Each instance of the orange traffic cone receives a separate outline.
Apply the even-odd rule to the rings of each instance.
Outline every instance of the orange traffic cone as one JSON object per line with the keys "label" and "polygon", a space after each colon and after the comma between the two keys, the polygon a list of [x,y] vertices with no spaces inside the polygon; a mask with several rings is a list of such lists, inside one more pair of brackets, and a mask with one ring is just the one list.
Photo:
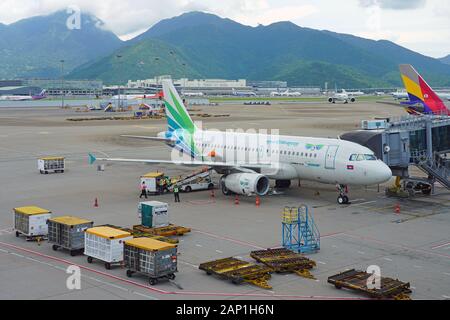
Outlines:
{"label": "orange traffic cone", "polygon": [[235,200],[235,205],[239,205],[240,204],[239,197],[240,196],[236,195]]}
{"label": "orange traffic cone", "polygon": [[211,198],[215,198],[215,194],[214,190],[211,190]]}
{"label": "orange traffic cone", "polygon": [[395,207],[395,212],[396,214],[400,214],[401,213],[401,209],[400,204],[397,204]]}
{"label": "orange traffic cone", "polygon": [[256,198],[256,206],[259,207],[261,203],[260,197],[258,195]]}
{"label": "orange traffic cone", "polygon": [[95,198],[94,207],[97,208],[99,207],[98,198]]}

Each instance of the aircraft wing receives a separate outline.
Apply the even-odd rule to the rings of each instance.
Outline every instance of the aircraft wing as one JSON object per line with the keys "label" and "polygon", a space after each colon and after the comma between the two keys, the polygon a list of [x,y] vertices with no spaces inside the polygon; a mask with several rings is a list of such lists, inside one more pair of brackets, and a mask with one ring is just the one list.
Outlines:
{"label": "aircraft wing", "polygon": [[137,139],[149,140],[163,142],[168,142],[168,143],[172,142],[176,142],[177,141],[172,139],[166,138],[157,137],[141,136],[125,135],[121,135],[121,137]]}
{"label": "aircraft wing", "polygon": [[163,160],[141,159],[108,158],[98,158],[92,154],[89,154],[89,163],[92,164],[97,161],[116,162],[140,163],[149,164],[166,164],[197,167],[201,166],[206,167],[210,167],[216,169],[229,169],[238,172],[254,172],[253,170],[273,168],[273,165],[269,163],[229,163],[218,161],[211,161],[189,160]]}

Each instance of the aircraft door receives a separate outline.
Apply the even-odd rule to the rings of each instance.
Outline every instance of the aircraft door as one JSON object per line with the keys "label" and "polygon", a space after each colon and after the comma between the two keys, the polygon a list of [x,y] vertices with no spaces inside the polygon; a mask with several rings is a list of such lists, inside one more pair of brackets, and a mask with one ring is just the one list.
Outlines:
{"label": "aircraft door", "polygon": [[326,153],[325,162],[325,168],[328,169],[335,169],[336,165],[335,164],[336,156],[339,146],[328,146],[327,155]]}

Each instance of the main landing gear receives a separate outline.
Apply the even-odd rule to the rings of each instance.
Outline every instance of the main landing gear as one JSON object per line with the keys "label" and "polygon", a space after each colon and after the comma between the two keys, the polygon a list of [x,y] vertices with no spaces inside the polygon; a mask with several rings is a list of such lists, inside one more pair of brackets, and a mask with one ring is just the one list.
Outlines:
{"label": "main landing gear", "polygon": [[348,188],[346,185],[342,185],[338,184],[337,187],[339,193],[339,197],[337,199],[338,204],[342,205],[347,204],[349,204],[349,197],[347,196],[348,192]]}

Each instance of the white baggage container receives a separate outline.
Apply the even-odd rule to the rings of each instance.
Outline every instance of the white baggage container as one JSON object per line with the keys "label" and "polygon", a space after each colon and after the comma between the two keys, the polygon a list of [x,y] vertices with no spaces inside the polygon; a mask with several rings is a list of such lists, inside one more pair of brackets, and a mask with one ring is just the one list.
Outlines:
{"label": "white baggage container", "polygon": [[47,174],[52,172],[55,173],[64,173],[65,169],[65,158],[61,157],[45,157],[47,158],[42,158],[38,159],[38,170],[39,170],[41,174]]}
{"label": "white baggage container", "polygon": [[105,268],[109,270],[112,264],[119,264],[123,261],[124,243],[125,241],[133,239],[133,236],[128,232],[104,226],[102,227],[96,227],[85,230],[85,244],[84,253],[87,257],[88,263],[92,263],[94,258],[105,262]]}
{"label": "white baggage container", "polygon": [[139,217],[142,225],[151,228],[167,227],[170,223],[168,209],[168,204],[166,203],[155,201],[148,201],[139,203],[138,210]]}
{"label": "white baggage container", "polygon": [[28,206],[26,207],[20,207],[14,209],[14,218],[16,234],[17,238],[18,236],[23,235],[27,237],[27,240],[31,240],[33,238],[42,237],[46,237],[48,234],[48,229],[47,220],[51,218],[51,211],[34,206]]}

